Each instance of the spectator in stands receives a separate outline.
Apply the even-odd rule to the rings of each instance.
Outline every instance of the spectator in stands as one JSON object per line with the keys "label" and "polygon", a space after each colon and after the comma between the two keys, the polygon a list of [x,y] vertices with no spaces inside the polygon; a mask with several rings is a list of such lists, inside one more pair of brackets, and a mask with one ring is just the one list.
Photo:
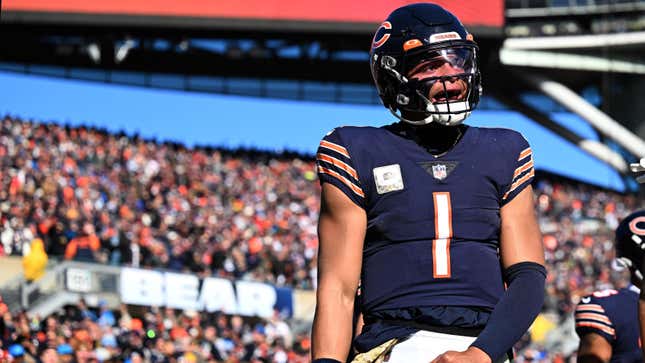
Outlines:
{"label": "spectator in stands", "polygon": [[8,307],[4,301],[4,300],[1,295],[0,298],[0,319],[2,316],[3,318],[5,314],[9,312]]}
{"label": "spectator in stands", "polygon": [[30,283],[37,280],[44,275],[48,261],[48,257],[45,251],[43,241],[38,237],[31,241],[29,253],[24,256],[22,261],[25,279]]}
{"label": "spectator in stands", "polygon": [[102,300],[99,303],[99,316],[97,322],[101,327],[107,327],[114,326],[116,322],[116,319],[113,312],[108,308],[106,301]]}
{"label": "spectator in stands", "polygon": [[13,344],[9,347],[8,351],[11,356],[14,360],[12,361],[16,362],[20,362],[24,360],[23,359],[25,352],[24,348],[19,344]]}
{"label": "spectator in stands", "polygon": [[57,348],[57,353],[60,358],[61,363],[69,363],[74,362],[74,353],[73,349],[69,344],[65,343],[60,345]]}
{"label": "spectator in stands", "polygon": [[20,344],[12,344],[9,348],[9,353],[13,359],[13,363],[36,363],[36,359],[32,355],[30,351]]}
{"label": "spectator in stands", "polygon": [[65,251],[65,259],[89,262],[96,262],[97,253],[100,247],[100,242],[94,231],[94,226],[87,222],[83,224],[82,233],[71,240],[68,244]]}
{"label": "spectator in stands", "polygon": [[98,319],[96,314],[87,305],[84,299],[81,299],[78,304],[76,308],[78,312],[78,320],[81,321],[88,319],[93,322],[97,321]]}
{"label": "spectator in stands", "polygon": [[53,348],[49,347],[48,347],[44,349],[40,355],[41,362],[44,363],[59,363],[60,359],[57,350]]}
{"label": "spectator in stands", "polygon": [[50,256],[64,256],[67,246],[69,242],[69,239],[65,232],[65,227],[63,223],[59,221],[55,223],[51,226],[46,227],[45,237],[47,242],[47,251]]}

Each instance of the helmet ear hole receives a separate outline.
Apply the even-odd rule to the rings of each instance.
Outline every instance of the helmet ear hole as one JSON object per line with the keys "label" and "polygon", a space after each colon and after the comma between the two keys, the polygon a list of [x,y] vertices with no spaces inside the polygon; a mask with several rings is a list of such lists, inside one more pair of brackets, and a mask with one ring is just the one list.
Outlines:
{"label": "helmet ear hole", "polygon": [[396,67],[397,63],[396,59],[394,57],[390,56],[384,56],[382,59],[383,66],[392,68]]}
{"label": "helmet ear hole", "polygon": [[397,104],[404,105],[408,105],[410,100],[409,97],[406,96],[402,94],[398,94],[397,97]]}

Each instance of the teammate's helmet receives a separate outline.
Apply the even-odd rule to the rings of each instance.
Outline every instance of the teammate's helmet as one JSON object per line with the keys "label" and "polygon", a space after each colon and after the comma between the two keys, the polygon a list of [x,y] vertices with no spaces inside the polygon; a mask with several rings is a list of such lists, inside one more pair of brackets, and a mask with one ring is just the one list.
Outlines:
{"label": "teammate's helmet", "polygon": [[[370,62],[372,74],[379,94],[385,107],[401,120],[417,125],[421,125],[436,122],[446,125],[458,125],[469,115],[478,103],[481,92],[480,74],[477,63],[477,54],[478,48],[472,37],[456,17],[438,5],[426,3],[421,3],[403,6],[393,11],[377,30],[374,36],[370,53]],[[446,64],[450,66],[449,71],[443,68]],[[414,115],[413,120],[407,115]]]}
{"label": "teammate's helmet", "polygon": [[619,261],[630,269],[633,275],[639,280],[643,280],[642,269],[642,262],[645,255],[645,210],[641,210],[633,213],[628,216],[621,222],[616,230],[616,254]]}

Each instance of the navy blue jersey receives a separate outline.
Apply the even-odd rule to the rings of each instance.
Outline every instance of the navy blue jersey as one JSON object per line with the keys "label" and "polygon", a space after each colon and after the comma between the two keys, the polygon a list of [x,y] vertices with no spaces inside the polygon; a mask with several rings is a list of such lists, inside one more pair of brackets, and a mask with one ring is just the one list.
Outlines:
{"label": "navy blue jersey", "polygon": [[[321,183],[330,183],[342,190],[354,203],[365,209],[368,221],[364,247],[361,281],[361,309],[368,324],[370,316],[383,316],[382,312],[415,309],[412,313],[398,314],[398,318],[419,319],[424,307],[458,306],[492,310],[504,291],[499,253],[500,209],[531,183],[534,175],[532,153],[528,143],[519,133],[508,129],[467,127],[461,140],[450,150],[440,157],[434,157],[407,134],[406,126],[399,123],[384,127],[343,127],[335,129],[323,138],[317,153],[317,165]],[[458,317],[445,324],[455,324]]]}
{"label": "navy blue jersey", "polygon": [[605,338],[612,345],[612,357],[610,362],[618,363],[637,362],[642,362],[639,333],[638,306],[638,299],[639,293],[637,288],[631,287],[618,290],[606,290],[597,292],[582,299],[575,311],[576,331],[581,338],[586,334],[595,333]]}

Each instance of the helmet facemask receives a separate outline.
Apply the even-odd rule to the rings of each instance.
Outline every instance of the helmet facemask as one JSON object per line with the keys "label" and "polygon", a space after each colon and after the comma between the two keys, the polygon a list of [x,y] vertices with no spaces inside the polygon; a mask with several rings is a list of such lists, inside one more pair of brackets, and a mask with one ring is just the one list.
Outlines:
{"label": "helmet facemask", "polygon": [[[432,47],[410,52],[403,57],[403,64],[397,67],[401,72],[396,71],[391,65],[393,58],[382,60],[382,67],[393,74],[399,83],[395,107],[389,106],[392,113],[401,120],[416,125],[423,125],[433,122],[448,126],[454,126],[463,122],[477,105],[481,91],[479,71],[476,62],[476,46],[468,44],[445,47]],[[400,115],[396,113],[396,109],[400,110]]]}

